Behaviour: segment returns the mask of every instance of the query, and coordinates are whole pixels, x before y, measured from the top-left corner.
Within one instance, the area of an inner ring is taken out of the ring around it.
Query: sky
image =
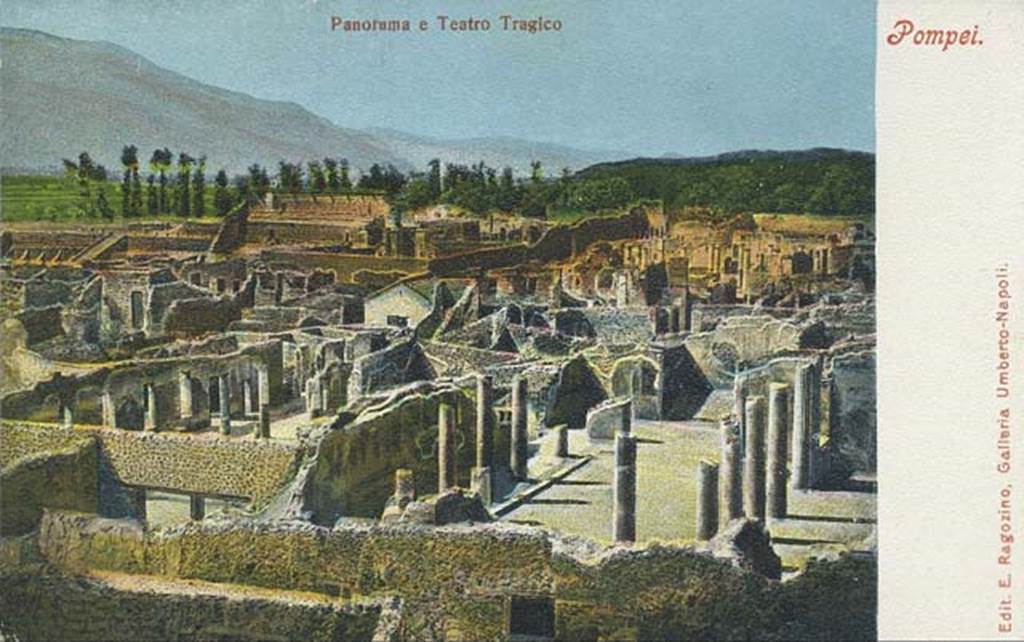
[[[503,136],[644,155],[704,155],[744,149],[798,149],[821,146],[874,151],[875,0],[717,0],[246,0],[4,0],[0,8],[0,23],[84,40],[104,40],[129,48],[160,65],[203,82],[265,98],[295,102],[343,127],[381,127],[446,139]],[[348,33],[331,30],[331,15],[347,19],[409,19],[413,31],[406,33]],[[562,31],[531,34],[501,30],[500,17],[560,19]],[[491,31],[457,32],[439,30],[437,17],[490,19]],[[428,20],[429,30],[419,32],[419,20]]]

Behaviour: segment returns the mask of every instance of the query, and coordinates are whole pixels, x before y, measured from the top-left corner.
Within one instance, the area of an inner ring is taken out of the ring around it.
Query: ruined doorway
[[[208,392],[209,411],[211,416],[220,416],[220,383],[218,377],[213,377],[209,379]]]

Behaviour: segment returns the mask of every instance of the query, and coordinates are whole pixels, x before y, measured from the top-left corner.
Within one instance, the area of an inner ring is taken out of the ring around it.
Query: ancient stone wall
[[[27,332],[27,345],[32,345],[64,334],[60,306],[53,305],[42,308],[28,308],[16,316]]]
[[[877,414],[876,363],[874,350],[862,350],[836,355],[830,359],[830,381],[828,406],[830,432],[829,439],[840,465],[838,472],[875,472],[877,465]]]
[[[549,228],[537,242],[529,246],[521,244],[481,250],[434,259],[429,262],[429,271],[436,276],[452,276],[474,272],[515,266],[530,262],[546,263],[568,259],[594,242],[617,240],[642,236],[647,228],[646,216],[639,209],[621,216],[601,218],[587,218],[571,226],[560,226]]]
[[[96,513],[98,511],[97,448],[95,440],[87,435],[78,435],[69,430],[58,431],[65,434],[48,434],[54,432],[29,428],[3,430],[1,446],[3,467],[0,471],[0,533],[5,536],[29,532],[38,525],[44,507]]]
[[[294,472],[298,451],[295,446],[234,438],[203,439],[172,433],[138,433],[116,430],[96,429],[102,453],[121,482],[128,485],[165,489],[219,496],[240,497],[260,502],[279,490]]]
[[[188,306],[190,300],[203,299],[213,299],[211,293],[183,282],[175,282],[156,286],[150,289],[147,303],[149,308],[148,312],[149,322],[147,330],[151,336],[157,336],[163,333],[165,316],[173,304],[180,302],[184,306]]]
[[[265,250],[261,256],[268,261],[296,266],[301,268],[312,269],[318,268],[333,271],[338,282],[353,282],[353,275],[360,270],[371,270],[381,272],[395,271],[410,274],[426,272],[427,262],[419,259],[403,257],[379,257],[370,255],[350,254],[341,254],[325,252],[301,252]]]
[[[17,571],[3,574],[4,591],[0,595],[0,617],[8,634],[14,634],[20,640],[60,640],[66,642],[169,640],[237,640],[243,642],[266,640],[301,640],[313,642],[389,642],[389,638],[376,638],[386,606],[379,601],[341,602],[331,598],[302,595],[291,596],[191,584],[161,582],[153,579],[134,582],[117,578],[78,578],[64,575],[42,565],[37,572]]]
[[[38,278],[25,282],[23,293],[23,307],[28,308],[40,308],[68,302],[72,299],[74,292],[72,285],[63,281]]]
[[[69,429],[35,426],[9,421],[1,421],[0,429],[0,467],[5,469],[23,459],[32,458],[44,453],[64,451],[77,448],[94,440],[90,434]]]
[[[211,238],[171,236],[129,235],[127,239],[127,251],[145,253],[178,252],[185,252],[204,253],[209,247]]]
[[[293,445],[211,435],[204,438],[184,434],[139,432],[91,427],[77,427],[73,430],[46,426],[30,426],[6,421],[0,424],[0,443],[4,444],[4,461],[12,460],[20,453],[46,453],[66,443],[70,444],[95,437],[99,446],[98,454],[105,466],[109,466],[120,483],[127,485],[217,496],[238,497],[261,501],[278,491],[292,476],[297,465],[299,450]]]
[[[469,488],[470,470],[474,463],[474,403],[466,392],[451,385],[438,387],[430,384],[423,384],[401,393],[377,409],[370,408],[351,423],[330,430],[322,439],[302,490],[304,510],[310,511],[315,523],[329,525],[342,516],[379,517],[386,500],[394,491],[394,471],[400,468],[412,469],[417,493],[423,495],[435,493],[438,487],[437,441],[438,431],[438,406],[443,396],[456,404],[456,478],[461,487]],[[495,449],[508,447],[508,438],[495,434]]]
[[[714,330],[717,325],[732,317],[761,316],[769,316],[779,319],[785,319],[791,317],[798,311],[793,308],[759,307],[743,304],[716,304],[698,303],[693,306],[692,313],[692,327],[694,332],[702,332]]]
[[[276,197],[274,206],[260,204],[252,209],[250,216],[253,221],[313,221],[324,222],[354,218],[366,220],[388,216],[391,208],[382,194],[338,194],[338,195],[308,196],[292,196],[280,195]]]
[[[245,205],[241,205],[226,215],[209,248],[212,253],[219,254],[226,254],[236,249],[245,241],[248,211]]]
[[[241,291],[234,295],[215,298],[176,299],[171,304],[163,318],[163,331],[168,334],[179,336],[194,336],[210,332],[218,332],[226,330],[231,323],[241,319],[243,309],[250,307],[254,304],[255,280],[249,279]]]
[[[554,637],[560,640],[628,639],[657,640],[706,639],[755,639],[778,640],[821,639],[874,640],[875,561],[845,557],[833,562],[811,563],[803,576],[779,585],[703,550],[677,545],[608,549],[564,540],[544,530],[501,524],[471,527],[357,526],[330,529],[299,524],[242,522],[233,524],[194,523],[170,530],[146,533],[128,522],[57,513],[45,514],[39,539],[42,552],[53,565],[68,572],[117,571],[346,596],[401,597],[403,605],[400,640],[509,640],[511,603],[517,599],[534,599],[551,605]]]
[[[664,420],[684,420],[693,418],[712,391],[714,386],[692,351],[689,341],[682,344],[664,345],[652,344],[649,354],[651,359],[659,366],[657,381],[659,412],[657,418]]]
[[[414,340],[405,340],[358,358],[354,362],[348,384],[347,399],[353,400],[365,395],[415,381],[434,378],[434,373],[427,358],[419,344]]]
[[[685,343],[707,379],[715,388],[727,388],[732,386],[734,375],[739,371],[758,364],[782,351],[800,351],[804,328],[789,322],[776,319],[769,316],[746,316],[742,317],[732,317],[718,324],[713,331],[689,335]]]

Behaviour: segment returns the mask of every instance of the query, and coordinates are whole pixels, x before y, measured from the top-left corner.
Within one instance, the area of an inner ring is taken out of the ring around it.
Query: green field
[[[7,222],[28,222],[41,221],[64,222],[106,222],[97,213],[89,217],[84,206],[87,202],[80,194],[78,185],[60,176],[14,175],[5,175],[0,178],[0,220]],[[109,181],[106,186],[107,200],[116,220],[121,220],[121,182]],[[208,214],[214,211],[213,201],[214,189],[208,184],[204,194],[207,216],[202,220],[216,220],[218,217]],[[158,217],[165,220],[185,220],[178,216],[170,214]],[[145,214],[141,217],[129,219],[134,222],[155,219]],[[143,186],[143,207],[145,207],[145,186]],[[95,206],[95,191],[91,202]]]

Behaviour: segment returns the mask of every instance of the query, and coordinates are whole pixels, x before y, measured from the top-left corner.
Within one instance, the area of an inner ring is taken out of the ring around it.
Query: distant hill
[[[31,172],[60,170],[60,159],[85,150],[111,170],[120,171],[120,149],[123,144],[135,144],[146,162],[153,149],[166,147],[208,157],[211,169],[223,167],[236,174],[253,162],[274,167],[279,160],[304,161],[330,156],[348,158],[353,167],[366,170],[373,163],[392,163],[402,169],[421,168],[434,156],[446,162],[472,163],[482,160],[493,166],[511,165],[521,174],[528,171],[530,161],[537,158],[551,174],[566,166],[575,169],[617,156],[613,154],[586,152],[564,147],[506,138],[451,141],[431,139],[385,130],[364,131],[340,127],[294,103],[264,100],[205,84],[160,67],[132,51],[110,43],[73,40],[31,30],[0,28],[3,64],[0,68],[0,166]]]
[[[577,173],[573,179],[578,182],[620,179],[626,181],[635,197],[661,199],[673,210],[688,206],[704,206],[733,211],[764,212],[804,212],[828,215],[872,215],[875,207],[875,157],[871,153],[825,148],[799,151],[769,151],[747,150],[706,157],[680,158],[641,158],[593,165]]]

